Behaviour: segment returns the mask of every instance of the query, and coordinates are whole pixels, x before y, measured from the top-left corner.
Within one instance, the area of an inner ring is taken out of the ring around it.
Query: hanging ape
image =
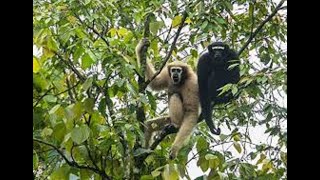
[[[185,141],[192,133],[194,127],[196,126],[199,115],[199,108],[200,106],[198,93],[197,75],[193,71],[190,66],[182,62],[175,61],[166,65],[158,75],[150,82],[149,87],[153,90],[157,91],[166,90],[168,91],[169,107],[169,116],[162,117],[154,119],[146,122],[145,139],[145,147],[149,149],[149,143],[152,132],[169,128],[172,126],[175,128],[179,128],[171,149],[170,154],[171,159],[176,157],[179,151],[182,147]],[[147,60],[146,69],[146,76],[150,81],[156,72],[153,65]],[[150,42],[146,39],[142,39],[136,48],[136,52],[138,60],[142,59],[141,58],[141,51],[144,46]]]

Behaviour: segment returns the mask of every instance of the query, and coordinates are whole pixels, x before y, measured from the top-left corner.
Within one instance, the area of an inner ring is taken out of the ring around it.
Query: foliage
[[[275,2],[268,0],[245,1],[241,0],[190,1],[146,0],[139,1],[121,0],[33,0],[33,43],[34,47],[33,66],[33,169],[37,178],[68,179],[77,177],[81,179],[177,179],[182,176],[190,180],[188,165],[193,162],[205,173],[196,179],[203,179],[205,175],[212,179],[286,179],[287,155],[287,110],[285,105],[287,88],[286,82],[287,74],[287,65],[286,44],[287,40],[286,3],[277,9]],[[228,42],[234,48],[238,50],[248,42],[248,46],[241,54],[241,82],[237,85],[227,85],[224,90],[231,89],[233,93],[240,93],[240,97],[229,104],[217,107],[214,113],[214,119],[223,127],[221,136],[212,136],[204,123],[199,123],[190,141],[183,149],[176,160],[168,161],[168,151],[175,135],[170,135],[153,151],[142,149],[143,135],[143,120],[163,115],[167,110],[166,103],[167,99],[164,93],[155,93],[145,88],[137,81],[143,79],[144,66],[136,60],[134,49],[138,42],[144,35],[147,16],[151,17],[149,38],[151,42],[147,55],[159,68],[166,54],[172,60],[184,61],[195,68],[198,59],[209,43],[215,40],[222,40]],[[275,14],[253,38],[253,33],[264,20],[276,10]],[[253,131],[257,129],[269,140],[258,142]],[[176,43],[172,43],[181,24],[183,26]],[[140,154],[150,153],[145,159],[139,159]],[[168,54],[171,47],[173,52]]]

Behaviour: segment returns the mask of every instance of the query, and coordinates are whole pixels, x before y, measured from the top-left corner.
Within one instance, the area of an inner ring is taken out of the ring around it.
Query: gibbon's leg
[[[184,113],[183,108],[183,104],[181,100],[179,95],[177,93],[170,95],[169,104],[169,115],[171,119],[171,123],[176,127],[180,127],[183,120]]]
[[[215,80],[214,82],[215,74],[214,72],[213,72],[209,75],[207,85],[208,91],[206,92],[209,92],[208,95],[206,102],[207,101],[204,111],[204,116],[206,123],[208,126],[211,132],[212,133],[218,135],[222,132],[221,131],[220,128],[216,128],[214,124],[212,119],[212,115],[213,109],[217,94]]]
[[[194,127],[196,126],[198,117],[198,114],[193,112],[186,112],[181,126],[177,134],[171,149],[170,155],[170,159],[174,159],[177,155],[179,151],[183,145],[185,141],[185,140],[189,138],[192,132]]]
[[[145,122],[145,134],[144,132],[145,139],[145,143],[144,147],[147,148],[149,148],[149,145],[152,134],[154,131],[158,131],[160,130],[168,124],[170,123],[170,117],[168,116],[163,116],[165,117],[160,117],[149,120]]]

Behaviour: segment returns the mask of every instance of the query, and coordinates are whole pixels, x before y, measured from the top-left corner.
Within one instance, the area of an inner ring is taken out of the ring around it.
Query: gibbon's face
[[[221,59],[222,56],[224,52],[225,48],[224,46],[212,46],[212,56],[216,59]]]
[[[180,84],[182,79],[183,69],[182,67],[176,67],[174,66],[170,68],[169,71],[170,77],[173,81],[173,84]]]
[[[208,49],[210,54],[214,59],[217,63],[223,63],[224,58],[227,54],[229,50],[229,47],[225,44],[221,42],[216,42],[208,46]]]

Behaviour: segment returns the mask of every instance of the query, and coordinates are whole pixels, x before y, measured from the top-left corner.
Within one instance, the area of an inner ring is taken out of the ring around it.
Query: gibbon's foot
[[[163,129],[158,135],[154,136],[154,140],[156,141],[158,140],[162,140],[165,136],[169,134],[176,133],[178,132],[178,128],[176,128],[173,124],[170,124],[166,125]]]
[[[163,131],[167,132],[167,134],[175,133],[178,132],[178,128],[176,128],[173,124],[169,124],[165,126],[162,132],[165,132]]]
[[[216,135],[220,135],[221,131],[221,129],[219,128],[215,128],[217,129],[213,129],[212,128],[211,133]]]
[[[171,161],[172,160],[176,158],[177,156],[177,151],[173,146],[169,153],[169,157]]]
[[[150,46],[150,42],[148,38],[144,38],[141,40],[142,46]]]

